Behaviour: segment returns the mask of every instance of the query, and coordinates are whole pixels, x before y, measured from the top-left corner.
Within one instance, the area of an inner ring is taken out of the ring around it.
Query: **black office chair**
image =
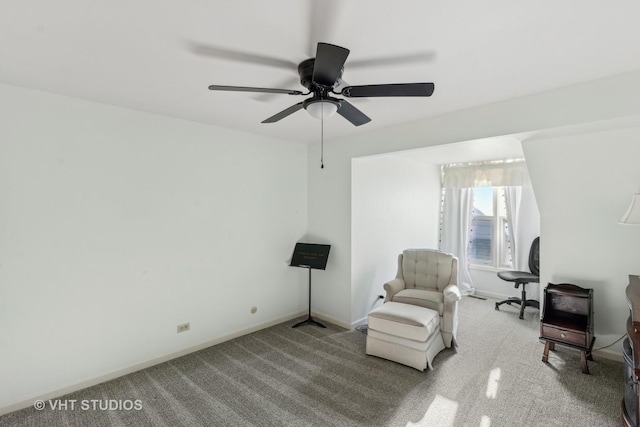
[[[529,268],[531,272],[515,271],[503,271],[498,273],[498,277],[503,280],[515,283],[515,289],[522,285],[521,298],[511,297],[495,304],[495,309],[499,311],[499,306],[506,303],[510,305],[513,303],[520,304],[520,309],[519,318],[523,320],[523,315],[525,307],[528,306],[534,307],[539,309],[539,302],[535,300],[526,299],[526,292],[525,287],[527,283],[539,283],[539,237],[536,237],[532,242],[529,255]]]

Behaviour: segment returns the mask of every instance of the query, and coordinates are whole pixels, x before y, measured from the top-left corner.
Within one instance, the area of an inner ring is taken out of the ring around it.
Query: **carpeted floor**
[[[29,408],[0,417],[0,426],[355,426],[510,426],[618,426],[623,387],[623,364],[596,357],[589,365],[591,375],[581,375],[579,353],[559,346],[550,355],[548,365],[540,361],[544,345],[538,341],[538,310],[528,309],[523,320],[518,320],[518,308],[506,306],[499,311],[494,310],[494,301],[465,298],[460,303],[460,325],[457,351],[445,350],[434,359],[434,371],[423,372],[364,354],[366,335],[358,331],[347,331],[328,324],[325,330],[309,324],[292,330],[295,320],[235,339],[154,367],[59,398],[67,403],[67,410],[53,410],[49,401],[41,411]],[[108,404],[124,405],[119,408],[99,408]],[[76,403],[73,411],[68,405],[73,399]]]

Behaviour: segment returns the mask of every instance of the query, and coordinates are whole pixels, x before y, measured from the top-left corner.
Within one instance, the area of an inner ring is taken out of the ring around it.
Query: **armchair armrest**
[[[459,288],[456,284],[449,284],[443,291],[444,296],[445,300],[450,301],[448,302],[453,302],[457,301],[461,299],[461,294]]]
[[[461,293],[457,284],[452,283],[447,285],[443,291],[444,301],[444,306],[441,329],[446,348],[447,347],[455,346],[456,344],[458,325],[458,302],[461,298]]]
[[[384,290],[386,291],[386,295],[385,302],[391,301],[392,298],[396,293],[405,288],[405,283],[403,279],[396,278],[384,284]]]

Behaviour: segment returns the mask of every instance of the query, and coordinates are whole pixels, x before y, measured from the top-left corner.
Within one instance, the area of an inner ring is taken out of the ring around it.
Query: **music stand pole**
[[[308,266],[309,273],[308,288],[309,286],[308,309],[308,318],[292,326],[292,328],[295,328],[300,326],[304,324],[314,324],[320,327],[325,328],[327,327],[321,323],[314,320],[311,315],[311,268],[312,267]]]

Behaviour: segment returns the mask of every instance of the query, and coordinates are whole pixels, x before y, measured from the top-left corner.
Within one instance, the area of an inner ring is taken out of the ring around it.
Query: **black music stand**
[[[309,274],[308,286],[309,288],[309,295],[308,316],[305,320],[294,325],[292,328],[298,327],[304,324],[314,324],[325,329],[327,327],[321,323],[314,320],[311,315],[311,269],[318,269],[325,270],[331,245],[321,244],[296,243],[290,266],[297,267],[308,268]]]

